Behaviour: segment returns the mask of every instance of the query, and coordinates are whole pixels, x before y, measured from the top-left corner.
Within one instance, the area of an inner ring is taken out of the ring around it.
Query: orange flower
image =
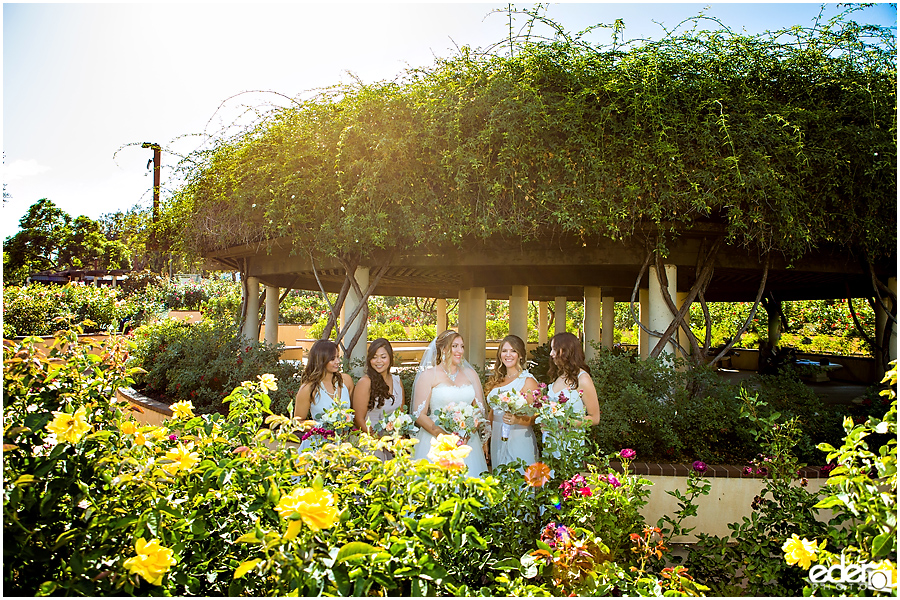
[[[537,462],[527,467],[524,474],[526,482],[531,486],[536,487],[541,487],[550,480],[550,468],[545,464],[541,462]]]

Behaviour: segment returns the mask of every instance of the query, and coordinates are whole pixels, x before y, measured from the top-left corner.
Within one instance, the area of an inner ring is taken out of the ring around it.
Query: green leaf
[[[438,516],[434,517],[428,517],[420,520],[418,524],[418,530],[431,530],[441,526],[447,521],[447,517]]]
[[[384,549],[362,542],[350,542],[341,547],[335,559],[335,564],[342,562],[355,559],[377,553]]]

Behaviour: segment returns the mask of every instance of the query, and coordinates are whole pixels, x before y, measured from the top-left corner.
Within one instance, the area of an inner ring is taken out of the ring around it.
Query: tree
[[[33,204],[19,221],[20,231],[4,240],[4,280],[8,283],[21,283],[30,275],[41,270],[58,269],[60,262],[60,250],[71,236],[71,217],[47,198],[42,198]]]

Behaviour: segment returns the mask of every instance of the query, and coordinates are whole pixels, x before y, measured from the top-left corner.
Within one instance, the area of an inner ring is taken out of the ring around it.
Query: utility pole
[[[153,196],[153,223],[157,222],[159,217],[159,206],[161,158],[161,146],[156,143],[145,142],[140,146],[143,148],[152,148],[154,152],[153,157],[154,173]]]

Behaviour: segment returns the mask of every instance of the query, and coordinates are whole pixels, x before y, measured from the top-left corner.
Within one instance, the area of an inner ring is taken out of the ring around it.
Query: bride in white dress
[[[522,339],[515,335],[508,335],[500,342],[496,362],[491,376],[485,385],[487,392],[487,402],[492,411],[491,462],[492,468],[521,458],[527,467],[537,461],[537,445],[533,429],[534,417],[524,417],[503,413],[496,404],[499,396],[507,392],[514,391],[519,394],[530,392],[538,389],[538,383],[525,368],[525,344]],[[507,440],[503,441],[503,426],[508,428]],[[533,403],[529,397],[529,404]]]
[[[431,448],[431,441],[439,435],[448,433],[433,420],[438,411],[452,403],[472,404],[485,411],[482,385],[478,375],[468,362],[463,359],[464,341],[457,332],[449,330],[440,334],[429,346],[422,358],[413,388],[412,417],[420,428],[415,437],[420,441],[415,447],[413,459],[427,458]],[[474,432],[468,440],[463,441],[472,448],[465,461],[470,476],[480,476],[488,471],[480,432]]]

